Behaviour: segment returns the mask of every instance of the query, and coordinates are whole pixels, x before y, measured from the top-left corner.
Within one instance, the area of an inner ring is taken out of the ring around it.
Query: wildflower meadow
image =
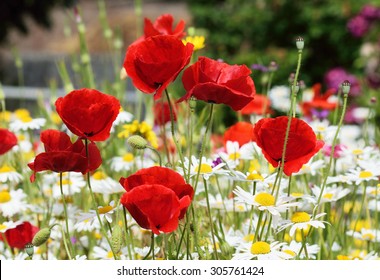
[[[91,54],[87,49],[85,24],[79,4],[69,11],[76,25],[80,47],[75,76],[70,76],[68,61],[57,62],[64,91],[64,95],[51,94],[48,99],[38,100],[38,111],[25,107],[10,111],[6,107],[6,91],[0,86],[0,260],[323,260],[378,260],[380,251],[380,216],[379,83],[379,67],[360,76],[338,66],[325,69],[324,78],[306,83],[301,79],[309,69],[302,68],[305,54],[315,56],[320,60],[330,60],[322,53],[308,54],[309,43],[302,34],[292,34],[292,70],[282,82],[276,78],[283,69],[274,59],[264,63],[238,64],[222,57],[207,56],[208,36],[172,13],[142,20],[141,33],[129,46],[121,46],[117,33],[108,27],[105,15],[102,34],[112,50],[122,50],[124,55],[113,60],[117,79],[102,83],[97,82],[91,67]],[[353,39],[380,25],[380,6],[366,5],[345,27]],[[366,50],[379,60],[380,46],[378,41]],[[126,93],[135,96],[133,103]]]

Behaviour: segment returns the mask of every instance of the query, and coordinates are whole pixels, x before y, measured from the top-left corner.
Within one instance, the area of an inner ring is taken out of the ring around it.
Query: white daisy
[[[356,185],[358,185],[363,182],[374,181],[379,181],[378,176],[380,176],[380,170],[378,169],[370,169],[364,170],[360,168],[356,168],[356,169],[350,169],[346,175],[350,181],[355,182]]]
[[[12,121],[9,125],[10,130],[14,131],[15,132],[32,130],[36,130],[40,129],[45,125],[46,121],[46,119],[44,118],[37,118],[33,119],[29,117],[22,120],[16,120]]]
[[[190,176],[195,176],[199,173],[203,178],[207,180],[213,175],[224,175],[228,174],[228,171],[222,169],[226,164],[222,162],[223,163],[219,163],[215,166],[212,159],[207,159],[204,157],[202,157],[201,166],[200,165],[200,161],[194,156],[192,156],[191,159],[190,172]],[[186,170],[188,173],[189,159],[185,157],[184,162],[184,166]],[[181,173],[181,168],[180,171]]]
[[[246,204],[244,203],[239,203],[235,202],[233,199],[229,199],[223,198],[219,193],[214,196],[209,194],[209,200],[210,208],[213,209],[217,209],[225,211],[227,211],[244,212],[248,210]],[[207,207],[207,204],[206,199],[202,199],[204,200],[199,201],[199,205],[204,206],[202,207]]]
[[[92,254],[94,258],[94,259],[109,260],[113,260],[115,259],[112,251],[110,246],[106,240],[104,239],[102,239],[100,245],[93,248],[93,252]],[[128,248],[126,247],[122,248],[121,248],[120,252],[117,254],[119,258],[123,260],[127,259],[128,252]]]
[[[380,230],[362,228],[359,232],[351,230],[349,230],[346,234],[355,238],[360,240],[374,242],[380,242]]]
[[[280,216],[280,213],[285,211],[292,207],[301,205],[297,202],[289,203],[294,199],[293,197],[280,195],[277,200],[272,194],[265,192],[260,192],[253,195],[243,190],[241,187],[237,186],[235,190],[233,191],[236,195],[235,199],[239,203],[245,203],[249,205],[252,205],[256,207],[261,211],[265,211],[266,210],[275,216]]]
[[[12,190],[8,191],[4,190],[0,192],[0,213],[5,217],[11,217],[16,214],[21,213],[26,210],[27,210],[29,206],[28,205],[25,200],[27,196],[26,195],[21,188],[16,190]]]
[[[327,214],[325,213],[318,214],[312,219],[308,213],[304,212],[294,212],[292,216],[290,220],[290,221],[279,227],[278,232],[279,232],[291,226],[290,231],[288,235],[293,236],[297,229],[303,230],[307,230],[309,226],[311,226],[315,228],[325,228],[325,221],[318,221],[317,219]]]
[[[129,112],[125,111],[121,108],[119,113],[114,122],[113,123],[113,127],[118,125],[132,122],[132,121],[134,118],[133,114],[132,114]]]
[[[287,243],[280,243],[277,241],[270,243],[270,244],[264,241],[257,241],[253,243],[249,242],[244,243],[237,252],[233,254],[232,260],[249,260],[253,259],[262,260],[280,260],[289,259],[293,256],[281,251],[281,247]]]
[[[90,179],[91,185],[91,187],[94,193],[110,194],[117,193],[125,192],[124,188],[120,185],[121,184],[108,176],[103,172],[101,171],[96,171],[95,173],[91,175]]]
[[[151,256],[153,254],[150,251],[150,247],[144,246],[146,247],[140,248],[134,248],[134,250],[137,255],[137,259],[141,259],[145,258],[148,254],[148,252]],[[159,253],[160,249],[161,248],[156,247],[155,249],[154,247],[154,254],[155,256]]]
[[[6,164],[5,164],[0,167],[0,182],[4,183],[9,182],[15,183],[16,184],[20,183],[23,179],[22,175],[19,173],[12,167]]]
[[[346,196],[351,192],[350,189],[341,187],[333,186],[331,187],[325,187],[321,199],[320,203],[331,202],[335,202]],[[319,198],[321,192],[321,188],[317,186],[313,186],[312,191],[316,198]],[[316,201],[313,202],[316,203]]]
[[[302,245],[303,246],[301,242],[298,242],[294,240],[288,245],[284,245],[282,248],[282,251],[289,254],[290,255],[294,258],[298,255],[299,259],[305,259],[306,256],[303,248],[301,252]],[[321,248],[317,245],[315,244],[310,246],[307,242],[306,247],[306,249],[308,254],[308,258],[311,259],[316,259],[316,256]]]
[[[81,192],[82,188],[86,186],[86,182],[82,174],[73,172],[63,173],[62,178],[62,191],[65,196],[70,196]],[[44,175],[43,184],[43,190],[46,195],[50,195],[55,198],[61,198],[61,191],[59,174],[53,173]]]
[[[110,169],[116,172],[125,171],[130,171],[131,169],[136,167],[136,164],[134,155],[131,153],[127,153],[123,156],[118,156],[111,158],[110,163]]]
[[[308,163],[304,164],[298,172],[293,174],[293,176],[296,175],[310,174],[310,175],[314,176],[316,175],[318,170],[322,169],[325,165],[325,162],[322,160],[313,161],[313,157]]]

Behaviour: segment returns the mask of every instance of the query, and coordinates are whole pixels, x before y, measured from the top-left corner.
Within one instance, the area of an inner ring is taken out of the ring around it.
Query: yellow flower
[[[194,51],[199,50],[204,48],[205,46],[204,41],[205,43],[205,37],[203,36],[187,36],[186,38],[182,40],[183,44],[185,44],[190,43],[194,45]]]
[[[144,121],[140,123],[136,120],[134,120],[131,124],[127,124],[123,126],[124,130],[119,133],[118,136],[120,138],[127,138],[132,135],[139,135],[148,141],[153,148],[157,148],[158,146],[158,142],[157,137],[151,126],[146,122]]]

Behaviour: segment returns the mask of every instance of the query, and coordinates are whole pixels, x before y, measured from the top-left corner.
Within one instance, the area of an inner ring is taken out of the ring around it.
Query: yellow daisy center
[[[373,176],[373,173],[369,171],[361,171],[359,175],[359,178],[365,179],[363,178],[369,178]]]
[[[0,193],[0,203],[5,203],[10,201],[11,200],[11,196],[9,192],[7,191],[3,191],[1,192]]]
[[[33,120],[30,116],[26,115],[27,116],[22,116],[20,119],[22,122],[27,123],[31,122]]]
[[[362,235],[363,239],[372,240],[376,239],[375,238],[375,235],[371,233],[367,233]]]
[[[362,155],[363,154],[363,150],[359,149],[355,149],[351,152],[355,155]]]
[[[301,223],[310,221],[310,215],[308,213],[304,212],[295,212],[292,217],[291,220],[294,223]]]
[[[107,254],[107,258],[113,258],[114,255],[113,255],[112,251],[109,251]]]
[[[239,159],[241,157],[240,153],[236,152],[237,153],[233,153],[229,155],[229,159],[234,160]]]
[[[263,176],[262,176],[258,173],[250,173],[247,177],[246,179],[249,180],[259,180],[263,181],[264,180]]]
[[[134,159],[134,157],[132,153],[128,153],[123,156],[123,161],[128,162],[132,162]]]
[[[292,256],[293,257],[295,257],[297,254],[293,251],[289,249],[287,249],[282,251]]]
[[[332,193],[327,193],[323,195],[323,198],[330,200],[332,199],[333,195]]]
[[[308,165],[304,164],[301,169],[301,170],[306,172],[311,171],[311,167]]]
[[[199,172],[200,169],[200,173],[210,173],[212,172],[212,168],[209,164],[203,163],[202,163],[200,167],[199,165],[195,168],[195,172]]]
[[[62,185],[71,185],[72,183],[72,181],[68,179],[63,179],[62,181]],[[57,185],[60,185],[60,182],[57,182]]]
[[[12,167],[7,165],[4,165],[0,167],[0,173],[3,173],[12,172],[16,170]]]
[[[93,178],[96,180],[102,180],[107,178],[106,174],[104,172],[100,171],[96,171],[93,175]]]
[[[258,241],[258,242],[253,243],[251,247],[251,253],[256,255],[261,254],[268,254],[270,251],[270,245],[266,242],[262,241]]]
[[[275,197],[273,195],[266,193],[260,193],[255,196],[255,202],[256,202],[263,206],[273,206],[275,203]]]
[[[255,239],[254,238],[255,235],[251,233],[252,234],[249,234],[245,236],[244,236],[243,240],[247,242],[251,242]]]
[[[109,205],[106,206],[98,208],[98,210],[99,214],[103,214],[107,213],[113,209],[113,207]]]
[[[4,224],[0,224],[0,230],[5,230],[7,228]]]
[[[296,197],[298,198],[303,196],[303,193],[297,192],[293,192],[295,193],[291,193],[291,196]]]

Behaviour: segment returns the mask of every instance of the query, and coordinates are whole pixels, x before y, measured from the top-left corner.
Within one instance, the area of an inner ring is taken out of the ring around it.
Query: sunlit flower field
[[[39,102],[37,113],[25,107],[9,112],[0,87],[0,255],[0,259],[63,260],[350,260],[379,260],[380,240],[380,168],[379,127],[375,120],[377,99],[354,76],[340,68],[331,69],[324,80],[306,86],[301,79],[303,54],[309,44],[298,34],[294,34],[294,72],[281,84],[271,84],[272,78],[282,68],[274,62],[267,65],[243,65],[231,64],[221,58],[212,58],[201,55],[208,40],[174,15],[165,14],[155,19],[145,19],[142,35],[125,49],[125,56],[116,67],[120,72],[120,77],[106,88],[96,84],[89,62],[90,58],[84,38],[85,29],[79,10],[74,10],[75,17],[81,42],[80,87],[75,87],[63,64],[59,64],[66,95]],[[126,102],[125,92],[128,82],[134,87],[136,102]],[[359,95],[368,105],[348,110],[352,98]],[[227,107],[237,121],[230,125],[220,121]],[[267,82],[264,88],[259,81],[265,78]],[[107,39],[116,41],[111,32]],[[350,28],[358,33],[352,21]],[[362,121],[349,122],[351,117]]]

